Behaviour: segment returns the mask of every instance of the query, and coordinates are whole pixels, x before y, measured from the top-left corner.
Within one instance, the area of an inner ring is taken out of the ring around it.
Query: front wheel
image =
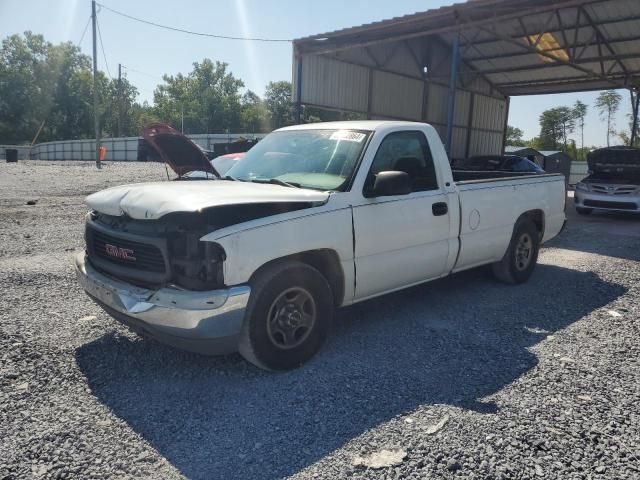
[[[532,274],[536,264],[538,256],[540,241],[540,234],[537,229],[535,224],[529,219],[523,218],[516,223],[510,243],[506,252],[501,261],[492,264],[492,270],[495,277],[502,282],[512,284],[518,284],[526,282]]]
[[[268,370],[288,370],[300,366],[312,357],[320,348],[326,339],[332,319],[334,306],[332,291],[325,277],[316,269],[302,262],[291,261],[270,266],[258,273],[251,283],[251,295],[247,309],[239,344],[239,351],[244,358],[258,367]]]

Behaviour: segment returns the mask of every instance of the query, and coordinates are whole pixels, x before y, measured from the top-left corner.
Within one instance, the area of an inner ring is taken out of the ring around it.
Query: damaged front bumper
[[[109,314],[138,333],[152,337],[162,342],[182,349],[205,354],[224,354],[236,351],[245,311],[251,290],[248,286],[241,286],[209,291],[189,291],[172,288],[162,288],[156,291],[138,287],[105,275],[95,269],[88,260],[85,252],[80,252],[75,259],[77,278],[88,295]]]

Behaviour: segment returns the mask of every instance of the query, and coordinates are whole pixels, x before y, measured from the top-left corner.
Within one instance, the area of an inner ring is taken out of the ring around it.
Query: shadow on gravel
[[[626,291],[622,286],[602,281],[597,275],[541,264],[528,284],[514,287],[501,285],[488,280],[484,270],[475,270],[350,307],[339,312],[335,332],[327,347],[307,366],[292,372],[271,375],[247,365],[238,355],[214,359],[176,351],[149,340],[133,340],[113,333],[78,349],[76,359],[96,397],[136,431],[185,476],[192,478],[274,478],[294,474],[366,431],[394,417],[431,404],[449,404],[488,413],[497,411],[497,405],[481,400],[508,385],[537,364],[537,358],[528,348],[601,306],[608,304]]]

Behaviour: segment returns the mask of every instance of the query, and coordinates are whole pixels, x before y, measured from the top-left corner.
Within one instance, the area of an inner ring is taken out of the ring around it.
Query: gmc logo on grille
[[[106,254],[113,257],[131,261],[135,261],[137,257],[133,256],[134,252],[132,249],[128,249],[120,247],[110,244],[105,244],[105,248]]]

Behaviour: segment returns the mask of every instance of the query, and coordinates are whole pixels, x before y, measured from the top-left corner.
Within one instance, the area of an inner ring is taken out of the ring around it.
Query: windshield
[[[352,175],[370,132],[351,130],[291,130],[272,133],[259,142],[234,166],[226,174],[238,180],[262,182],[284,182],[295,186],[323,190],[340,190],[347,184]]]

